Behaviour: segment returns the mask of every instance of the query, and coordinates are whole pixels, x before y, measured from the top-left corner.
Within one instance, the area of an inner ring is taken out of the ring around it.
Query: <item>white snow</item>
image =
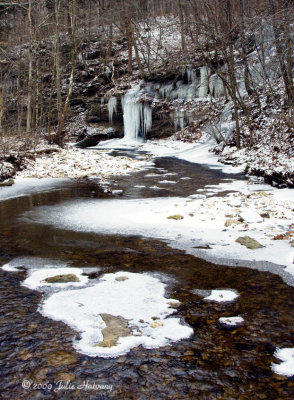
[[[206,297],[204,297],[204,300],[206,300],[218,302],[230,302],[235,300],[239,295],[236,291],[230,290],[223,290],[215,289],[217,290],[212,290],[210,295]]]
[[[10,266],[12,265],[6,264],[1,267],[4,271],[11,272],[18,272],[20,269],[20,267]]]
[[[263,222],[263,218],[254,210],[253,209],[249,209],[240,213],[239,215],[241,218],[241,220],[243,220],[249,223],[256,223]]]
[[[245,165],[234,167],[230,165],[225,165],[220,163],[217,156],[213,153],[209,151],[214,143],[213,140],[210,140],[208,135],[203,135],[201,141],[194,143],[190,143],[182,142],[173,138],[163,139],[148,141],[140,146],[140,149],[151,153],[155,156],[164,156],[175,157],[189,162],[208,165],[209,167],[221,169],[224,173],[239,173],[244,171]]]
[[[159,184],[176,184],[177,182],[178,181],[166,180],[161,180],[163,181],[158,181]]]
[[[244,321],[244,319],[242,317],[238,316],[234,317],[223,317],[219,318],[219,322],[223,324],[224,325],[230,326],[234,326],[241,325]]]
[[[294,348],[282,348],[284,349],[277,348],[275,354],[274,352],[274,356],[282,361],[280,364],[278,364],[272,363],[271,367],[273,371],[277,374],[287,376],[289,377],[294,375]]]
[[[97,151],[94,149],[89,150],[81,149],[68,145],[68,146],[53,153],[40,156],[34,161],[28,160],[26,169],[17,173],[17,177],[44,178],[71,178],[98,177],[102,182],[112,175],[126,175],[132,172],[138,171],[150,164],[150,156],[145,156],[144,160],[137,160],[133,158],[125,156],[121,156],[113,157],[107,153],[107,150],[103,150]],[[2,188],[6,190],[11,188]],[[0,197],[2,191],[0,189]]]
[[[92,356],[98,356],[107,358],[114,357],[127,353],[131,348],[141,345],[147,348],[155,348],[169,344],[174,341],[190,337],[193,333],[193,329],[181,323],[180,319],[174,317],[168,318],[174,311],[168,303],[178,300],[164,298],[165,286],[159,279],[147,274],[140,274],[125,272],[117,272],[104,275],[95,286],[82,289],[62,291],[51,295],[43,304],[40,311],[44,315],[64,322],[81,333],[81,339],[74,342],[74,346],[78,352]],[[103,340],[102,330],[106,326],[100,314],[105,313],[115,316],[120,316],[128,320],[128,326],[133,328],[134,333],[126,337],[120,337],[117,345],[108,348],[96,346]],[[128,278],[122,282],[115,279],[121,276]]]

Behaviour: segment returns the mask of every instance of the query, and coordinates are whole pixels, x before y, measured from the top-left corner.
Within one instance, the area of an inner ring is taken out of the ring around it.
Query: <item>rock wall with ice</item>
[[[175,101],[175,109],[169,114],[176,130],[183,129],[193,121],[193,116],[185,110],[184,103],[198,99],[219,99],[226,95],[225,83],[219,73],[228,76],[226,64],[218,67],[218,72],[205,66],[194,67],[190,66],[185,69],[181,75],[159,82],[149,82],[143,81],[137,86],[131,89],[122,99],[125,139],[130,140],[137,140],[145,137],[152,127],[152,108],[146,104],[145,96],[155,104],[160,101]],[[267,80],[276,78],[280,74],[278,62],[275,56],[275,51],[272,45],[273,33],[272,27],[262,26],[253,40],[254,43],[247,54],[249,67],[249,76],[252,87],[262,86]],[[232,120],[232,110],[224,113],[225,119],[220,120],[210,126],[206,126],[205,130],[217,139],[228,138],[235,129],[235,124]],[[238,93],[241,97],[247,95],[244,77],[244,64],[239,59],[235,68]],[[117,99],[111,96],[108,103],[110,123],[116,110]],[[263,62],[259,59],[260,47],[264,45]]]

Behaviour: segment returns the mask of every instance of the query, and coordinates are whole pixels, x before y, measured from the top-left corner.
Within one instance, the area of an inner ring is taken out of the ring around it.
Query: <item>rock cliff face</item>
[[[178,130],[182,130],[189,125],[195,125],[196,115],[200,108],[198,101],[201,99],[205,100],[209,94],[216,99],[223,97],[224,93],[224,88],[220,79],[207,68],[199,66],[195,68],[188,67],[180,74],[154,77],[148,80],[139,80],[132,77],[123,76],[123,80],[113,80],[112,75],[104,76],[98,94],[93,88],[102,79],[101,75],[88,81],[86,87],[81,82],[77,82],[74,94],[71,101],[71,106],[76,113],[83,112],[85,116],[84,121],[86,132],[90,127],[96,131],[89,136],[95,136],[95,139],[103,140],[103,133],[105,139],[109,138],[109,128],[116,132],[114,137],[119,137],[123,135],[129,139],[135,139],[139,137],[151,139],[168,137]],[[227,108],[226,117],[230,116]],[[92,140],[94,146],[97,140]]]

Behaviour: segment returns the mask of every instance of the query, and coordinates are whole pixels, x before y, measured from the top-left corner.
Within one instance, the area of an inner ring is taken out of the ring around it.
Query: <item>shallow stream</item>
[[[75,351],[71,342],[79,334],[61,322],[57,322],[43,316],[37,311],[43,295],[20,285],[27,275],[25,271],[7,272],[0,269],[1,300],[0,334],[1,339],[0,356],[0,376],[1,398],[6,399],[61,399],[133,399],[137,400],[154,399],[294,399],[294,382],[291,378],[275,375],[271,369],[271,362],[277,362],[273,355],[277,347],[294,347],[294,288],[286,285],[279,276],[243,267],[232,268],[209,263],[169,247],[163,242],[138,236],[115,236],[66,230],[23,219],[22,214],[39,206],[60,204],[70,199],[107,198],[107,194],[93,181],[80,182],[70,181],[59,187],[48,188],[43,192],[30,194],[0,202],[0,261],[2,265],[17,257],[37,257],[43,259],[54,259],[74,267],[86,268],[90,279],[96,279],[104,273],[120,271],[160,273],[167,277],[167,296],[179,300],[182,304],[173,312],[195,330],[192,337],[155,350],[146,349],[141,346],[120,357],[112,359],[86,356]],[[152,168],[135,174],[114,179],[113,188],[123,190],[123,198],[137,198],[163,196],[186,196],[209,184],[216,184],[235,177],[199,165],[168,158],[159,158]],[[208,290],[226,288],[237,290],[240,295],[233,303],[219,303],[206,301],[192,290]],[[218,318],[241,314],[245,321],[244,325],[230,329],[220,325]],[[165,179],[178,182],[160,184],[158,174]]]

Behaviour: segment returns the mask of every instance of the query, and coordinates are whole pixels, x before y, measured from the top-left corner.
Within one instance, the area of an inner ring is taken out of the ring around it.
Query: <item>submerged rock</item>
[[[63,283],[76,282],[80,282],[80,280],[76,275],[72,274],[65,274],[63,275],[58,275],[51,277],[46,278],[44,281],[44,282],[49,283]]]
[[[245,246],[250,249],[256,249],[264,247],[264,246],[260,244],[257,240],[253,239],[252,238],[248,236],[243,236],[245,237],[238,237],[240,238],[236,239],[236,242],[244,246]]]
[[[120,316],[115,316],[108,314],[104,313],[100,314],[107,327],[102,330],[103,337],[103,341],[95,345],[101,347],[111,347],[116,345],[118,341],[119,337],[125,337],[131,335],[131,331],[128,327],[128,320]]]

